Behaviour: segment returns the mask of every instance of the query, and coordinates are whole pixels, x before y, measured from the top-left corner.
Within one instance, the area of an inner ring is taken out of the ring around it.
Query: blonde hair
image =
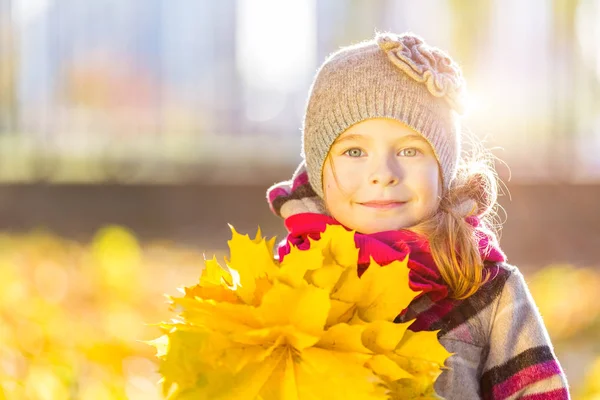
[[[464,299],[474,294],[489,279],[489,275],[485,269],[480,250],[480,233],[485,233],[490,239],[490,243],[497,243],[501,224],[498,221],[498,190],[500,181],[494,167],[495,158],[489,150],[484,149],[480,142],[473,138],[471,154],[459,161],[457,174],[446,193],[442,197],[437,211],[428,219],[409,229],[414,232],[425,235],[428,239],[433,257],[442,277],[450,289],[450,296],[456,299]],[[469,217],[476,217],[480,220],[477,229],[465,219]]]

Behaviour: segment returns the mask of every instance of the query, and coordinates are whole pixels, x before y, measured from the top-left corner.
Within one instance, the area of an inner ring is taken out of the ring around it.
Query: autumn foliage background
[[[79,243],[42,231],[25,234],[0,236],[0,266],[3,278],[0,283],[0,399],[159,399],[161,390],[154,349],[142,342],[157,338],[162,333],[157,325],[148,325],[172,318],[163,294],[182,296],[175,289],[184,285],[191,286],[198,282],[200,269],[204,264],[201,252],[166,242],[139,242],[131,231],[119,226],[110,226],[100,230],[90,243]],[[600,306],[596,300],[597,289],[600,285],[600,273],[592,268],[576,268],[566,265],[552,265],[526,276],[555,345],[559,358],[572,366],[571,358],[583,351],[588,361],[579,367],[585,372],[574,389],[575,399],[594,399],[599,396],[600,358],[597,333],[600,326]]]

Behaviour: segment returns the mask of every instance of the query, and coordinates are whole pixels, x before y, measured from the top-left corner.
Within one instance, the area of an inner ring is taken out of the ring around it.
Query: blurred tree
[[[11,18],[11,0],[0,0],[0,133],[7,132],[16,132],[17,114],[16,89],[16,67],[17,61],[15,47],[15,38],[13,26],[13,22]]]
[[[553,164],[548,166],[553,169],[553,175],[562,180],[568,180],[574,169],[572,163],[578,159],[575,148],[579,133],[578,120],[582,116],[584,107],[578,92],[585,75],[582,66],[576,35],[576,13],[580,3],[580,0],[552,0],[552,28],[550,42],[551,63],[550,68],[551,85],[553,86],[553,96],[550,116],[553,120],[551,124],[551,137],[549,150]]]
[[[448,2],[452,15],[452,28],[453,56],[459,63],[468,82],[470,76],[474,76],[474,72],[477,67],[477,57],[482,54],[481,50],[488,40],[490,20],[492,15],[493,0],[480,0],[473,2],[469,2],[462,0],[449,0]]]
[[[316,1],[317,31],[317,59],[319,63],[323,62],[326,56],[340,47],[372,38],[376,29],[381,29],[379,23],[385,19],[381,15],[387,11],[389,0],[332,0],[328,1]]]

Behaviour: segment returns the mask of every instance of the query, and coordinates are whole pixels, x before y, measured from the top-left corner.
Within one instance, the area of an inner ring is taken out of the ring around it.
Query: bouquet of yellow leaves
[[[358,250],[355,245],[354,234],[339,226],[328,226],[319,240],[311,240],[309,250],[293,248],[280,263],[273,256],[274,239],[265,240],[258,231],[255,240],[232,229],[233,235],[229,242],[230,258],[222,267],[215,258],[206,261],[198,285],[184,288],[184,297],[169,299],[179,317],[162,325],[165,334],[151,343],[157,348],[164,395],[170,399],[253,400],[356,399],[437,399],[433,386],[449,354],[439,343],[436,332],[414,332],[407,330],[411,322],[398,324],[392,322],[417,294],[409,288],[407,260],[394,262],[381,268],[374,260],[360,279],[357,273]]]

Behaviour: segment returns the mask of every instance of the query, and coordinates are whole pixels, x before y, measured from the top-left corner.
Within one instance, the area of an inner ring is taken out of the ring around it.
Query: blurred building
[[[27,131],[32,120],[48,121],[48,129],[54,131],[68,129],[87,111],[98,111],[97,119],[114,118],[121,113],[138,122],[151,131],[160,130],[170,111],[176,109],[186,118],[190,129],[197,126],[218,131],[231,131],[230,123],[236,110],[237,84],[234,66],[231,62],[235,48],[235,8],[232,1],[213,3],[184,0],[168,4],[163,0],[132,1],[91,0],[84,2],[73,0],[51,1],[45,10],[20,27],[20,49],[23,56],[23,71],[19,84],[19,94],[25,110],[34,110],[33,116],[24,111],[22,118]],[[93,119],[86,130],[92,130],[95,121],[99,129],[107,129],[101,122]],[[220,82],[218,89],[214,85],[216,81]]]
[[[149,160],[158,160],[166,151],[190,164],[225,165],[237,162],[250,168],[263,162],[290,166],[299,160],[299,137],[306,97],[315,70],[325,57],[340,46],[373,36],[374,30],[413,31],[425,37],[427,41],[448,51],[463,67],[472,97],[472,112],[465,118],[469,129],[492,145],[503,149],[496,153],[512,167],[514,179],[575,181],[600,179],[600,113],[600,3],[593,0],[531,0],[483,0],[473,4],[455,0],[392,1],[340,0],[226,0],[220,1],[168,0],[47,0],[13,2],[0,0],[0,83],[3,88],[0,102],[2,131],[16,124],[21,135],[33,140],[35,151],[89,158],[101,151],[132,158],[139,147]]]

